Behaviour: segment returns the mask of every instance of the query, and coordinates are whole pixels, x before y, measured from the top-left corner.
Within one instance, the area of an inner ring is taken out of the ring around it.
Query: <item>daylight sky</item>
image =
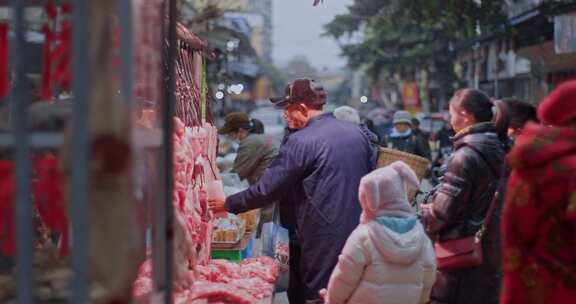
[[[345,59],[338,56],[340,50],[332,38],[320,36],[324,32],[323,25],[331,21],[336,14],[342,13],[346,12],[346,6],[353,2],[350,0],[326,0],[318,6],[314,7],[312,5],[313,0],[273,0],[273,58],[278,65],[283,65],[296,55],[306,55],[312,64],[319,69],[326,67],[332,70],[342,67],[346,64]]]

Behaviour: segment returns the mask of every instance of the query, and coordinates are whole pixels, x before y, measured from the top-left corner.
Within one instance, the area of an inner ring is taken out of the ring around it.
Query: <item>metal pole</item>
[[[89,94],[90,74],[89,47],[90,43],[89,30],[90,19],[89,8],[89,1],[75,0],[73,14],[73,91],[74,95],[72,127],[71,200],[72,238],[73,243],[72,258],[72,265],[74,272],[72,303],[87,303],[89,299],[88,292],[88,275],[87,271],[88,259],[88,226],[89,170],[90,148],[89,117]]]
[[[164,188],[164,202],[166,210],[165,223],[165,236],[166,240],[165,257],[165,290],[164,299],[167,304],[172,303],[172,290],[173,256],[174,239],[173,222],[174,211],[172,199],[173,185],[173,147],[172,143],[173,125],[173,117],[175,101],[175,64],[177,44],[176,41],[176,0],[169,0],[168,23],[168,52],[166,53],[165,62],[167,81],[165,88],[165,95],[163,117],[163,129],[164,133],[163,140],[164,150],[163,159],[164,177],[165,181]]]
[[[132,0],[122,0],[119,2],[120,8],[120,16],[119,20],[120,24],[120,51],[121,67],[122,89],[122,95],[125,103],[129,106],[131,106],[133,102],[133,93],[132,89],[133,77],[133,63],[132,58],[133,50],[132,7]]]
[[[23,16],[24,12],[24,6],[21,0],[12,0],[14,28],[15,36],[12,55],[12,60],[16,78],[12,99],[14,113],[13,120],[13,128],[15,139],[16,183],[16,206],[15,211],[17,239],[16,244],[16,260],[18,291],[18,303],[33,303],[33,272],[32,265],[33,253],[32,204],[30,194],[30,169],[30,149],[28,143],[28,127],[27,112],[28,100],[24,85],[25,78],[24,61],[24,32],[25,28]]]
[[[499,99],[499,81],[499,72],[497,71],[495,75],[495,79],[494,92],[494,98]]]
[[[152,212],[151,216],[152,222],[152,248],[153,276],[154,288],[157,293],[165,292],[166,277],[165,270],[165,259],[166,237],[165,233],[166,229],[166,223],[165,219],[166,210],[164,200],[165,195],[163,191],[165,186],[166,181],[164,177],[167,173],[163,167],[165,155],[162,145],[161,148],[154,152],[153,158],[159,173],[155,180],[159,186],[155,197],[159,202],[152,204]],[[165,27],[166,5],[163,1],[159,6],[161,21],[161,38],[158,42],[162,53],[162,84],[166,86],[165,78],[166,74],[166,34]],[[161,115],[160,123],[162,132],[161,145],[164,144],[164,138],[170,134],[165,133],[163,128],[165,123],[163,103],[158,104],[163,106],[157,109]],[[166,95],[165,88],[162,94]]]

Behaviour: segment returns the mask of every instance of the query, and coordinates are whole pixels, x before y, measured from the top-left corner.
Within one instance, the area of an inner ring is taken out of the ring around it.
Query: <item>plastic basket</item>
[[[396,161],[402,161],[412,168],[416,174],[420,181],[424,178],[428,169],[430,163],[429,160],[423,157],[393,149],[387,148],[380,148],[378,163],[379,168],[386,166]],[[412,201],[416,194],[416,190],[411,190],[408,194],[409,201]]]
[[[213,246],[211,253],[212,259],[224,259],[228,260],[232,262],[238,262],[244,259],[254,255],[254,237],[245,236],[243,240],[236,247],[228,249],[224,249]]]

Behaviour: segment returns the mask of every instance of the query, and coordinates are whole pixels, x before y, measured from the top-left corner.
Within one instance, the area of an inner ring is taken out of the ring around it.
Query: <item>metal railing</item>
[[[31,101],[25,91],[25,34],[24,9],[31,6],[41,7],[46,4],[46,0],[0,0],[0,7],[10,7],[12,12],[11,25],[14,35],[10,56],[10,64],[14,72],[14,83],[9,100],[11,111],[11,133],[0,133],[0,148],[12,149],[15,161],[16,191],[15,209],[16,237],[16,259],[17,303],[36,303],[34,296],[34,271],[33,267],[34,239],[32,215],[33,209],[31,194],[31,151],[36,149],[61,147],[64,141],[62,132],[48,132],[30,131],[28,121],[28,106]],[[72,103],[71,162],[70,208],[69,213],[72,226],[72,237],[71,266],[73,273],[71,303],[89,303],[88,247],[89,243],[88,223],[90,140],[90,120],[89,109],[91,93],[91,77],[88,38],[90,34],[90,0],[70,0],[73,6],[72,19],[73,28],[72,47],[72,90],[74,98]],[[174,61],[176,57],[176,0],[165,0],[163,7],[168,10],[167,31],[163,40],[158,42],[163,48],[166,44],[164,40],[168,40],[168,49],[164,58],[165,75],[164,98],[162,113],[162,141],[149,140],[143,146],[160,150],[162,155],[159,165],[161,169],[162,189],[154,208],[153,240],[155,291],[163,293],[166,304],[172,301],[172,264],[173,259],[172,200],[172,118],[174,111]],[[128,106],[133,107],[133,39],[132,0],[118,0],[120,34],[121,84],[122,96]]]

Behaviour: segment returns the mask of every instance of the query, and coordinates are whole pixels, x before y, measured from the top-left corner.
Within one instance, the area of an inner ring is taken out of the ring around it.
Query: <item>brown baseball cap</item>
[[[277,109],[285,109],[289,104],[301,103],[309,105],[325,105],[327,94],[322,86],[313,80],[304,78],[305,79],[297,79],[285,88],[285,95],[281,97],[271,98],[271,101]]]
[[[231,132],[236,129],[240,128],[249,129],[251,124],[249,116],[245,113],[241,112],[235,112],[227,114],[225,118],[225,122],[223,127],[219,129],[218,134],[226,134]]]

